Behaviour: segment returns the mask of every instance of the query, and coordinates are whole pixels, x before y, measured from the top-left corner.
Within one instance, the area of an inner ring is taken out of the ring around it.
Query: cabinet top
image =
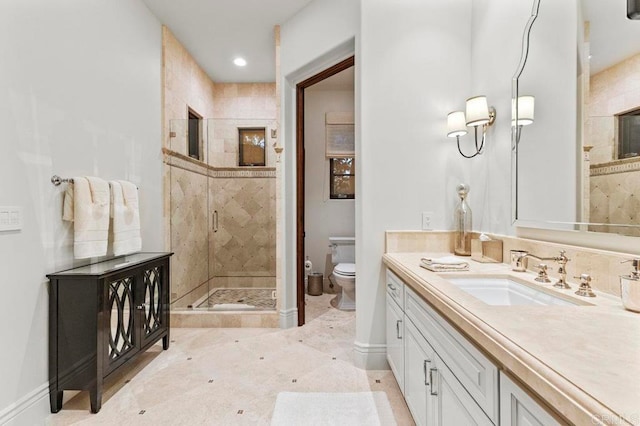
[[[149,253],[136,253],[115,258],[99,262],[53,273],[46,276],[50,279],[53,278],[79,276],[98,276],[114,272],[151,261],[171,256],[174,253],[168,252],[151,252]]]

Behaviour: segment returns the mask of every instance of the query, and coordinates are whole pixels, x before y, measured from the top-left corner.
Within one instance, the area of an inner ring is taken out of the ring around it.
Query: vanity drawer
[[[469,342],[420,297],[411,288],[406,288],[406,297],[405,314],[417,327],[471,396],[492,421],[494,424],[498,424],[499,413],[498,404],[498,369],[491,361]]]
[[[405,285],[403,281],[389,269],[387,269],[386,274],[386,286],[387,294],[397,303],[400,308],[404,311],[405,303],[404,301]]]

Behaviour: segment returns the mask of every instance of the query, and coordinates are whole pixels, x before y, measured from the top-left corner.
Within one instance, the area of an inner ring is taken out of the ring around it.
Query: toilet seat
[[[336,274],[347,277],[355,277],[356,273],[355,263],[340,263],[335,266],[335,267],[333,271],[334,274]]]

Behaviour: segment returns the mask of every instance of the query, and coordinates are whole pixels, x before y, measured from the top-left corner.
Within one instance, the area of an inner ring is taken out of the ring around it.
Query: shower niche
[[[277,124],[273,119],[227,119],[201,119],[198,125],[200,152],[199,159],[189,155],[189,131],[195,127],[186,120],[170,120],[168,148],[165,152],[165,182],[169,188],[170,249],[175,253],[172,264],[171,310],[242,311],[276,311],[276,182],[275,155],[271,147],[276,140],[270,137]],[[251,133],[252,137],[245,142],[244,149],[253,152],[264,151],[264,162],[260,165],[241,165],[241,137],[248,134],[248,129],[264,131]]]

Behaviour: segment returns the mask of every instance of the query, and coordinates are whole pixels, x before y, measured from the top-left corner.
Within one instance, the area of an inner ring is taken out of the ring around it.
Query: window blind
[[[325,117],[326,139],[326,158],[346,158],[355,157],[355,145],[354,124],[353,113],[349,112],[328,112]]]

